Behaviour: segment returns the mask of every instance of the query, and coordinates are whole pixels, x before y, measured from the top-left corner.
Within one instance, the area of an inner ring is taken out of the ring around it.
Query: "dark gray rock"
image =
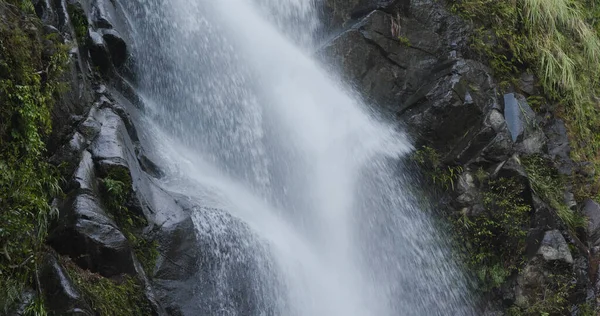
[[[131,141],[124,122],[114,111],[108,108],[103,108],[98,111],[96,118],[102,125],[100,132],[95,140],[90,147],[93,158],[97,163],[100,172],[104,174],[108,174],[110,168],[126,168],[129,174],[129,162],[131,158],[136,156],[133,153],[135,147]]]
[[[573,258],[570,251],[567,243],[565,239],[562,235],[558,230],[554,230],[550,231],[547,231],[544,236],[539,249],[537,253],[547,262],[556,261],[561,261],[568,264],[573,264]]]
[[[591,199],[587,199],[583,204],[582,214],[588,219],[588,225],[586,231],[589,243],[591,247],[600,246],[600,205]]]
[[[71,137],[69,141],[57,150],[54,154],[50,159],[50,162],[55,165],[62,165],[62,172],[64,176],[68,176],[73,173],[79,162],[85,149],[86,149],[88,145],[88,141],[84,138],[85,137],[76,131]]]
[[[159,235],[160,253],[155,274],[155,278],[165,280],[183,280],[197,272],[199,267],[199,248],[194,225],[191,218],[189,217],[174,225],[171,225],[162,229]]]
[[[332,20],[327,23],[334,27],[338,27],[347,24],[350,20],[360,18],[375,10],[386,10],[390,12],[396,11],[399,7],[401,3],[406,3],[409,1],[403,0],[328,0],[324,1],[325,8],[330,13],[326,16]]]
[[[574,164],[570,157],[571,150],[567,130],[563,121],[559,119],[553,119],[550,123],[545,125],[544,132],[548,138],[547,153],[556,166],[559,172],[564,175],[571,175],[575,168]]]
[[[37,15],[41,19],[44,24],[56,25],[58,18],[55,12],[53,5],[51,1],[45,0],[32,0]]]
[[[128,50],[125,41],[119,32],[114,29],[99,29],[98,31],[100,32],[110,54],[112,62],[115,67],[119,67],[124,64],[128,57]]]
[[[75,171],[71,180],[68,187],[68,192],[75,190],[78,194],[82,194],[87,193],[96,195],[98,194],[97,181],[94,168],[94,164],[89,151],[84,151],[79,165]]]
[[[520,90],[528,95],[536,95],[539,93],[537,88],[536,85],[536,81],[535,76],[531,73],[530,73],[524,72],[526,73],[522,73],[519,82],[518,86]]]
[[[111,54],[103,37],[101,34],[89,28],[88,35],[88,47],[90,54],[93,63],[99,67],[101,71],[106,72],[110,71],[112,68],[112,63]]]
[[[86,302],[63,268],[58,261],[54,254],[46,253],[41,267],[39,273],[39,277],[42,288],[41,290],[44,295],[45,306],[51,314],[60,315],[84,315],[91,316],[95,314]]]
[[[93,195],[81,194],[68,199],[62,203],[58,225],[51,233],[49,237],[49,244],[61,254],[68,255],[81,267],[108,277],[125,273],[134,275],[135,269],[131,249],[125,236],[116,228],[116,224],[110,219],[97,199]]]
[[[116,25],[117,21],[117,13],[113,4],[112,0],[92,0],[91,5],[91,18],[92,22],[96,28],[112,28]]]

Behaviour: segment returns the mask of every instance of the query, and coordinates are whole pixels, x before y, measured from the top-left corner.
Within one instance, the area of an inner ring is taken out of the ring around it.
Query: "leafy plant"
[[[523,158],[523,165],[527,172],[533,192],[535,193],[554,209],[563,222],[574,232],[577,228],[583,227],[586,223],[585,218],[571,210],[565,203],[563,193],[565,189],[564,183],[556,171],[552,166],[551,162],[538,155]]]
[[[34,276],[39,260],[39,254],[47,233],[48,220],[57,214],[57,210],[50,205],[51,199],[60,193],[58,174],[54,168],[46,162],[44,139],[51,131],[51,109],[61,88],[61,77],[68,58],[66,47],[54,39],[49,39],[56,51],[51,57],[43,54],[44,45],[40,31],[42,27],[41,23],[34,13],[31,1],[0,1],[3,18],[0,24],[0,208],[0,246],[0,312],[5,313],[20,295],[24,287],[34,286]],[[30,307],[39,313],[41,308]]]
[[[475,270],[485,290],[489,290],[501,286],[507,278],[519,269],[522,263],[522,257],[524,252],[526,231],[529,223],[529,215],[532,208],[520,197],[525,187],[513,179],[502,178],[488,182],[482,195],[484,210],[477,214],[463,214],[454,220],[458,236],[466,246],[469,257],[469,263]]]
[[[435,184],[440,186],[446,190],[455,190],[455,182],[463,171],[462,166],[446,166],[442,164],[440,156],[432,147],[424,146],[413,154],[412,158],[422,167],[423,167],[430,180]]]

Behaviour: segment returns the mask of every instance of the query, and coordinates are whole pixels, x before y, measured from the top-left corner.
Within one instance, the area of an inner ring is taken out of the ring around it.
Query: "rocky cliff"
[[[558,108],[547,95],[551,89],[544,88],[539,78],[523,65],[508,72],[516,79],[508,81],[490,55],[496,58],[501,54],[490,42],[488,54],[476,50],[480,33],[490,26],[469,20],[469,6],[478,1],[390,1],[352,2],[331,0],[326,5],[334,17],[332,29],[344,29],[320,51],[324,59],[342,71],[344,77],[385,113],[397,117],[412,135],[419,148],[413,157],[424,169],[424,177],[446,194],[438,203],[444,209],[457,235],[457,245],[465,254],[464,260],[478,278],[476,287],[481,296],[481,314],[550,315],[594,315],[597,294],[596,223],[598,204],[587,196],[572,193],[588,189],[594,178],[588,167],[590,162],[572,161],[571,143],[580,136],[570,133]],[[518,11],[518,4],[506,4]],[[501,41],[502,33],[496,33],[497,41]],[[589,180],[580,182],[582,176]]]
[[[153,182],[163,173],[144,153],[134,123],[142,105],[131,86],[136,84],[128,54],[128,32],[118,1],[100,0],[0,1],[2,53],[0,67],[2,104],[15,104],[35,97],[30,107],[43,110],[46,120],[29,120],[40,147],[33,153],[21,145],[29,134],[6,122],[27,120],[29,112],[0,111],[0,135],[2,139],[0,207],[3,211],[0,239],[5,246],[0,264],[1,311],[9,315],[28,315],[36,311],[59,315],[184,315],[194,295],[183,289],[191,274],[211,273],[213,257],[202,251],[202,241],[196,238],[190,213],[202,207],[186,198],[163,190]],[[423,175],[440,194],[440,216],[446,217],[456,233],[456,246],[477,279],[475,286],[480,298],[481,314],[550,315],[593,315],[596,304],[600,207],[594,200],[573,194],[581,184],[572,180],[575,175],[593,177],[583,163],[572,161],[569,129],[552,107],[532,102],[541,93],[538,78],[526,71],[518,72],[519,79],[505,85],[490,60],[471,48],[476,28],[447,3],[433,0],[326,0],[323,11],[328,32],[333,36],[317,54],[382,112],[398,121],[413,137],[418,149],[412,158],[423,170]],[[29,170],[31,180],[17,184],[6,169]],[[5,49],[9,45],[33,52],[24,62]],[[252,296],[239,275],[230,276],[243,296]],[[14,69],[25,66],[36,78],[14,77]],[[30,195],[18,199],[14,192],[27,189]],[[30,88],[13,99],[17,86]],[[40,204],[23,206],[33,195]],[[51,119],[53,130],[39,128]],[[43,172],[48,183],[37,183]],[[32,248],[31,252],[19,253],[22,247]],[[30,157],[31,163],[21,163],[22,157]],[[242,225],[231,218],[228,225]],[[38,206],[48,204],[42,214]],[[234,235],[223,237],[236,242]]]

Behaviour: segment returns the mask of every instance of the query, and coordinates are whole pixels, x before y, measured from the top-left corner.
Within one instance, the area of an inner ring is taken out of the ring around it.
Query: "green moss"
[[[484,290],[489,290],[500,287],[506,279],[521,267],[525,245],[526,230],[528,226],[531,207],[525,203],[521,195],[524,189],[523,185],[518,183],[513,179],[502,178],[488,182],[485,186],[482,195],[482,199],[484,210],[477,214],[462,214],[453,219],[458,237],[465,246],[468,254],[468,261],[472,268],[476,271]]]
[[[575,278],[570,269],[560,264],[545,263],[544,268],[544,281],[540,284],[531,285],[525,289],[526,293],[530,294],[527,298],[527,302],[526,307],[511,306],[508,310],[508,315],[513,316],[533,316],[544,315],[551,316],[571,315],[570,311],[571,305],[568,299],[574,294],[575,286]],[[577,315],[586,315],[581,313]]]
[[[138,259],[148,274],[152,275],[155,264],[158,257],[158,246],[156,242],[142,237],[142,231],[148,224],[147,220],[140,214],[134,214],[126,205],[132,194],[131,177],[126,168],[112,168],[109,172],[106,178],[101,179],[101,187],[103,195],[103,199],[109,209],[110,213],[119,227],[131,244]]]
[[[446,190],[454,190],[455,186],[455,182],[463,171],[462,166],[447,166],[442,163],[440,155],[432,148],[427,146],[426,145],[413,153],[412,159],[420,165],[424,170],[429,179],[435,184]]]
[[[533,192],[537,195],[556,211],[557,214],[561,219],[572,231],[576,231],[577,228],[584,227],[586,221],[584,217],[573,211],[565,204],[564,199],[565,186],[563,181],[556,170],[552,166],[552,162],[537,155],[532,156],[521,159],[527,172]]]
[[[117,279],[109,279],[80,268],[71,261],[62,258],[62,264],[64,265],[69,276],[77,287],[81,290],[84,298],[96,314],[100,316],[119,316],[142,315],[153,315],[152,309],[144,293],[143,285],[137,280],[128,276],[122,276]]]
[[[401,44],[408,47],[412,47],[411,46],[410,40],[407,37],[403,36],[399,36],[398,39]]]
[[[85,13],[82,8],[78,5],[69,3],[67,5],[67,10],[71,20],[77,40],[80,44],[84,44],[86,40],[88,28],[89,24],[88,23],[87,17]]]
[[[50,200],[60,192],[56,170],[46,162],[44,140],[51,130],[51,110],[61,86],[60,80],[64,66],[68,61],[67,49],[59,43],[54,42],[55,54],[49,57],[43,54],[42,37],[40,33],[42,26],[38,18],[32,15],[31,1],[0,1],[0,8],[3,18],[0,22],[0,211],[0,246],[0,312],[5,312],[25,286],[32,286],[33,280],[32,276],[39,260],[38,256],[46,235],[48,219],[57,213],[50,205]]]

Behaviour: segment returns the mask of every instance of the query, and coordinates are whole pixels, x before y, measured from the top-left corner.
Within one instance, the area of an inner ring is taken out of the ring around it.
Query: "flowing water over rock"
[[[202,255],[200,269],[183,284],[182,311],[190,315],[472,315],[466,280],[451,257],[449,241],[436,229],[428,204],[412,194],[415,180],[402,164],[402,157],[412,150],[409,140],[392,124],[381,119],[311,57],[314,33],[319,29],[316,4],[309,0],[171,0],[122,1],[131,32],[136,81],[144,104],[144,113],[138,126],[145,146],[165,173],[160,186],[188,197],[195,204],[193,218]]]

